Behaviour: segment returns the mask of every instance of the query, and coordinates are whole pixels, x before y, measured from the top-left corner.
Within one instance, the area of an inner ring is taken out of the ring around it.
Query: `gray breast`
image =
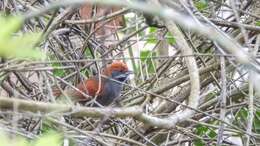
[[[120,83],[110,80],[107,79],[107,80],[104,85],[103,90],[104,91],[103,94],[100,95],[97,99],[97,101],[101,104],[105,106],[111,104],[116,98],[117,100],[120,95],[123,87],[124,86]]]

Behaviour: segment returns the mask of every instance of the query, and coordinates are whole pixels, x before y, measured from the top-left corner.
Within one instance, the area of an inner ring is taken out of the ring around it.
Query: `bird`
[[[90,96],[91,98],[85,96],[85,95],[74,89],[71,89],[65,90],[65,94],[69,97],[70,97],[75,101],[88,101],[94,98],[96,99],[97,103],[103,106],[107,106],[118,99],[120,96],[124,85],[122,84],[124,83],[129,79],[129,75],[133,73],[133,72],[129,70],[126,64],[120,61],[115,61],[105,67],[101,72],[101,76],[97,75],[90,77],[87,79],[79,83],[76,87],[77,89]],[[54,93],[54,96],[60,96],[62,92],[57,92],[57,89]]]

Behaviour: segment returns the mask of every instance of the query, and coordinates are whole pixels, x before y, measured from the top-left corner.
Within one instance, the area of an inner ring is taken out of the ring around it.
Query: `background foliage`
[[[109,31],[104,37],[101,31],[106,31],[106,24],[115,17],[106,17],[97,23],[96,19],[103,16],[90,17],[86,23],[80,22],[82,18],[81,7],[63,7],[59,6],[52,11],[44,12],[34,17],[30,14],[45,8],[51,7],[54,1],[50,0],[31,1],[23,0],[0,1],[0,54],[1,58],[0,67],[0,96],[49,103],[57,103],[53,93],[53,87],[64,89],[74,86],[85,78],[97,74],[98,70],[113,60],[118,59],[125,61],[135,73],[125,87],[120,103],[122,108],[136,105],[143,108],[145,113],[161,118],[181,112],[184,108],[172,100],[182,103],[187,104],[191,89],[188,70],[184,58],[189,56],[182,56],[182,47],[177,45],[179,36],[174,36],[168,31],[167,26],[159,28],[149,26],[142,13],[136,10],[128,10],[115,15],[119,17],[125,16],[123,28]],[[12,145],[17,146],[53,146],[65,144],[74,145],[181,145],[189,144],[198,146],[209,145],[259,145],[260,123],[259,98],[257,93],[251,88],[250,69],[238,63],[234,55],[219,49],[218,44],[199,34],[179,26],[183,36],[193,51],[200,74],[200,97],[199,106],[195,114],[189,119],[179,123],[173,128],[167,129],[150,126],[132,118],[115,118],[109,117],[97,118],[83,117],[77,118],[54,113],[48,114],[18,111],[14,106],[12,110],[2,109],[0,115],[0,130],[6,132],[0,136],[0,146]],[[166,0],[161,3],[183,14],[194,17],[205,24],[208,20],[217,28],[234,39],[234,41],[247,48],[247,52],[252,53],[258,58],[258,53],[260,38],[259,34],[260,30],[259,23],[260,17],[259,0],[237,0],[233,3],[227,0],[218,1],[212,0],[188,0],[184,2]],[[227,81],[223,81],[221,62],[220,57],[225,59],[224,76]],[[166,100],[148,93],[155,93],[170,100]],[[159,22],[164,25],[165,20],[160,17]],[[222,97],[225,84],[226,96]],[[254,103],[250,105],[250,97],[252,97]],[[225,111],[223,117],[220,116],[223,110]],[[223,98],[227,100],[223,106]],[[219,132],[222,126],[223,133]],[[252,79],[257,81],[257,76]],[[248,131],[251,125],[252,130]]]

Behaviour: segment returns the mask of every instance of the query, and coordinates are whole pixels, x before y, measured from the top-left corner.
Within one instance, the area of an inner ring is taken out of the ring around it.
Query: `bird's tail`
[[[52,93],[54,97],[58,97],[62,95],[62,93],[61,88],[57,86],[53,86],[52,89]]]
[[[79,92],[73,89],[62,89],[62,88],[57,86],[53,86],[52,88],[52,92],[53,96],[57,98],[57,102],[58,101],[62,103],[67,103],[84,102],[88,101],[92,98],[88,98],[83,95]]]

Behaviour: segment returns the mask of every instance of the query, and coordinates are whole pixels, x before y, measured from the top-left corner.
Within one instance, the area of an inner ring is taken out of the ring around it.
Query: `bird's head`
[[[111,77],[111,78],[121,82],[125,82],[128,78],[131,73],[132,75],[132,71],[129,71],[127,65],[125,63],[118,61],[114,61],[113,63],[109,65],[104,69],[104,73],[103,74],[109,77]]]

